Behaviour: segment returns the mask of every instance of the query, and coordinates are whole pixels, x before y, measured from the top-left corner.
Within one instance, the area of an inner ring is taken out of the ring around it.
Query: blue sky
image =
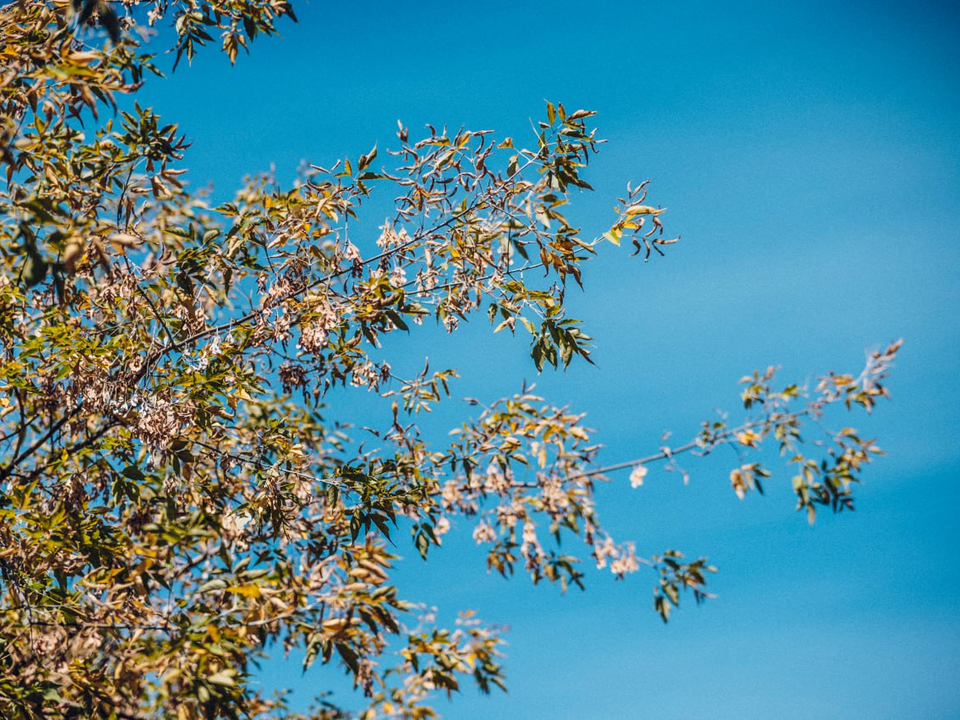
[[[211,181],[225,198],[244,173],[275,167],[288,180],[302,158],[321,165],[390,144],[398,117],[414,130],[426,123],[493,129],[522,141],[547,99],[596,110],[600,135],[609,141],[586,177],[598,191],[577,199],[577,217],[589,237],[609,227],[612,206],[628,180],[652,179],[652,200],[668,207],[667,228],[683,241],[647,264],[611,247],[585,273],[586,292],[570,300],[597,340],[597,369],[583,365],[537,378],[522,341],[496,336],[480,321],[430,360],[459,367],[464,376],[453,392],[490,399],[516,391],[525,377],[552,401],[586,411],[611,463],[647,455],[667,428],[685,440],[719,407],[737,409],[737,378],[756,367],[781,364],[783,377],[802,381],[828,369],[857,371],[865,351],[902,336],[906,342],[889,388],[894,396],[869,419],[855,418],[888,452],[867,474],[855,514],[820,518],[812,529],[792,508],[787,469],[774,478],[767,497],[737,501],[726,480],[734,454],[685,463],[692,482],[654,470],[642,490],[631,492],[624,476],[600,490],[600,507],[616,537],[634,538],[645,554],[671,547],[709,557],[721,569],[712,584],[720,596],[700,609],[689,603],[664,627],[651,609],[649,575],[619,583],[591,576],[585,594],[488,576],[473,541],[451,537],[426,565],[410,561],[399,575],[402,590],[438,606],[443,618],[469,606],[485,619],[510,626],[507,666],[509,694],[482,698],[472,689],[441,710],[446,718],[719,717],[960,718],[960,531],[954,515],[960,504],[960,381],[960,13],[952,3],[593,3],[379,3],[315,2],[295,5],[301,23],[283,25],[283,39],[259,40],[235,68],[209,52],[167,81],[150,81],[139,99],[178,124],[195,142],[186,159],[195,184]],[[326,669],[301,677],[296,666],[269,665],[266,683],[292,682],[307,695],[339,681]]]

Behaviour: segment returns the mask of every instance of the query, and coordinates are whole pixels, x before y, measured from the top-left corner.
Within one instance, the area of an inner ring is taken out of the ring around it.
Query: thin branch
[[[79,413],[80,407],[78,406],[64,415],[60,420],[55,423],[38,439],[28,448],[18,455],[15,456],[6,467],[0,470],[0,481],[9,477],[13,470],[18,464],[32,455],[38,450],[64,426],[68,422],[71,420]]]
[[[662,460],[667,460],[676,455],[697,449],[711,450],[715,447],[727,442],[735,435],[767,424],[771,420],[767,419],[749,421],[739,426],[726,429],[712,436],[706,445],[699,437],[683,445],[672,448],[664,448],[658,453],[642,458],[613,464],[568,476],[567,480],[573,480],[600,475],[628,468],[633,468]],[[777,422],[793,422],[810,415],[815,411],[811,406],[803,410],[793,413],[787,413],[779,417]]]
[[[268,470],[275,467],[275,466],[258,459],[224,451],[214,445],[195,439],[191,439],[190,442],[205,448],[216,454],[220,457],[226,457],[241,462],[253,465],[259,469],[264,469]],[[342,490],[349,490],[342,483],[330,478],[317,476],[297,471],[285,469],[282,470],[278,469],[278,472],[329,485],[336,487]]]

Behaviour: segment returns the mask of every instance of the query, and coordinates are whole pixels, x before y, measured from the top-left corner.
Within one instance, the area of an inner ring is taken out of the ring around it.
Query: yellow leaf
[[[249,598],[261,598],[261,590],[259,586],[254,584],[246,584],[244,585],[227,587],[226,591]]]
[[[208,682],[218,685],[225,686],[233,686],[236,684],[234,679],[235,671],[231,670],[224,670],[207,677]]]
[[[652,215],[656,216],[664,212],[665,208],[655,208],[651,206],[636,204],[637,205],[632,205],[626,208],[625,213],[628,216],[643,215]]]
[[[611,230],[603,234],[604,238],[615,245],[620,246],[620,239],[622,235],[622,230],[618,228],[611,228]]]
[[[748,430],[737,434],[737,439],[740,444],[751,447],[757,447],[757,442],[761,439],[759,435],[751,430]]]

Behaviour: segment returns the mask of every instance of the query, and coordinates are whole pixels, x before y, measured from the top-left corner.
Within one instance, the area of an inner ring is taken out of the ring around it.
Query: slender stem
[[[60,430],[63,426],[77,415],[80,409],[78,405],[55,423],[39,438],[28,448],[18,455],[15,456],[6,467],[0,470],[0,480],[7,479],[17,465],[32,455]]]
[[[725,429],[711,438],[706,448],[699,438],[689,441],[683,445],[672,448],[664,448],[658,453],[634,460],[621,462],[609,465],[568,476],[567,480],[572,480],[606,474],[618,470],[640,466],[661,460],[670,459],[673,455],[681,454],[699,448],[710,449],[728,441],[735,435],[766,424],[770,419],[749,421],[737,427]],[[808,408],[801,411],[784,414],[780,421],[795,421],[807,416],[813,412],[812,408]]]

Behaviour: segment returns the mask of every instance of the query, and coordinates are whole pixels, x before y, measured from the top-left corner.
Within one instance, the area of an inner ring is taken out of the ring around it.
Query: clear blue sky
[[[472,541],[450,538],[428,564],[408,562],[399,579],[405,594],[436,604],[446,619],[465,607],[509,627],[508,694],[482,698],[472,688],[442,711],[447,718],[960,717],[960,477],[960,14],[953,3],[600,2],[592,3],[315,2],[295,5],[301,24],[285,24],[282,40],[259,40],[234,69],[210,52],[168,81],[150,81],[141,97],[196,141],[186,160],[196,184],[211,180],[225,197],[243,173],[275,166],[286,179],[303,158],[321,165],[391,143],[397,117],[413,129],[429,123],[489,128],[522,139],[548,99],[599,111],[600,134],[609,140],[587,178],[598,191],[582,198],[578,215],[588,236],[601,231],[626,180],[653,179],[653,201],[668,206],[668,229],[684,236],[666,257],[646,264],[613,249],[585,273],[586,293],[572,301],[597,340],[599,369],[585,366],[538,378],[538,388],[554,402],[587,411],[612,463],[648,454],[665,428],[686,439],[716,407],[737,408],[737,379],[752,368],[781,363],[784,376],[802,380],[827,369],[858,370],[864,350],[903,336],[906,344],[890,385],[894,398],[863,424],[889,454],[868,471],[855,515],[822,516],[812,529],[792,508],[786,469],[773,480],[768,497],[737,501],[726,479],[734,454],[686,464],[693,478],[686,488],[677,476],[654,471],[641,491],[630,491],[624,476],[601,490],[600,504],[616,537],[635,538],[644,554],[672,547],[710,558],[721,568],[712,585],[720,597],[699,609],[688,603],[666,627],[652,612],[648,574],[615,584],[608,576],[590,576],[587,592],[560,596],[556,589],[489,576]],[[444,360],[464,371],[455,393],[492,399],[536,378],[524,347],[476,323]],[[293,664],[268,666],[265,679],[310,694],[336,682],[328,669],[302,676]]]

